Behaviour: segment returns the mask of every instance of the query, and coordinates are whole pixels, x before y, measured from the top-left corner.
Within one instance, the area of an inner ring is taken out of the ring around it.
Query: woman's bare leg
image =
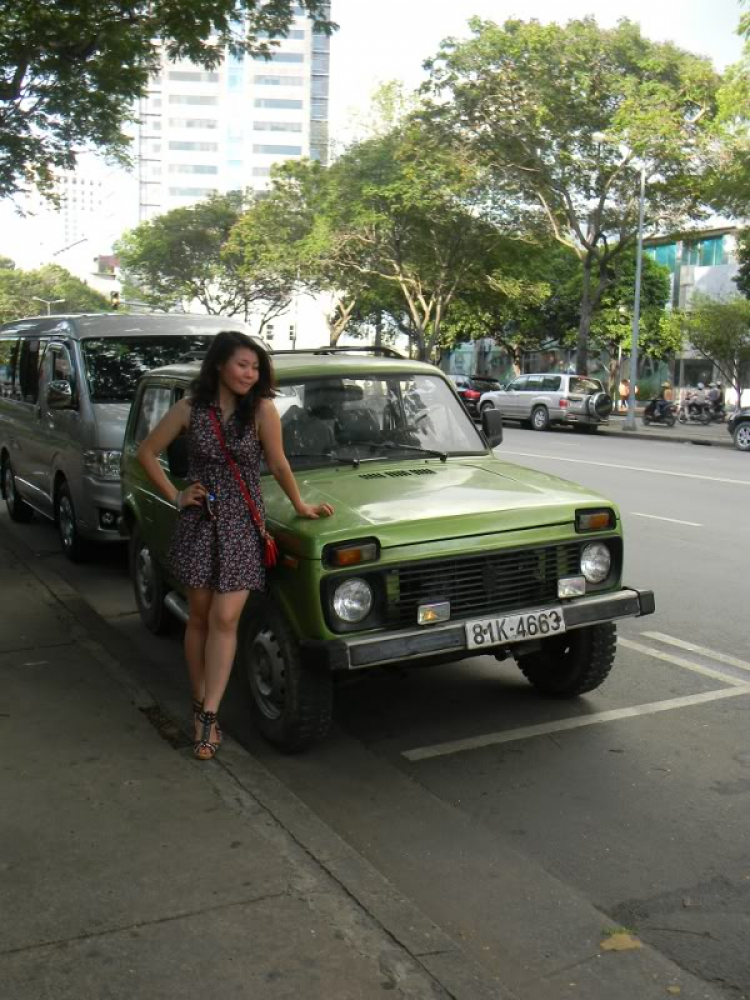
[[[184,649],[193,701],[203,703],[205,695],[205,651],[209,628],[209,614],[214,592],[207,589],[189,588],[187,593],[189,608],[189,616],[184,639]],[[196,739],[199,734],[196,727]]]
[[[217,712],[229,680],[237,645],[237,631],[240,617],[248,596],[249,591],[238,591],[222,594],[214,593],[210,606],[208,618],[208,635],[205,647],[205,682],[203,704],[206,711]]]

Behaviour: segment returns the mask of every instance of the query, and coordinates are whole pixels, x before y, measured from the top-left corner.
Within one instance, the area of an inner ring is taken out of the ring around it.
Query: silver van
[[[519,376],[500,390],[484,392],[479,400],[479,414],[488,409],[496,409],[501,412],[504,420],[520,421],[522,425],[542,432],[555,425],[569,425],[584,431],[595,432],[598,426],[607,422],[612,410],[612,400],[599,380],[588,376],[554,373],[540,373]]]
[[[0,326],[0,480],[8,511],[14,521],[27,522],[35,511],[57,522],[63,551],[74,562],[84,557],[87,541],[118,541],[120,509],[120,456],[129,409],[139,377],[149,369],[202,356],[214,335],[225,328],[251,332],[243,322],[216,316],[95,314],[26,318]]]

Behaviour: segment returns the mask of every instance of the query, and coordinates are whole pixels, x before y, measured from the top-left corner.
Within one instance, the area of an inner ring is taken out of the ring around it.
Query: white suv
[[[480,415],[485,409],[494,408],[501,412],[504,419],[520,421],[524,425],[541,432],[554,424],[572,425],[593,433],[601,423],[606,423],[612,411],[612,401],[599,380],[586,376],[551,373],[521,375],[501,389],[484,393],[479,400]]]

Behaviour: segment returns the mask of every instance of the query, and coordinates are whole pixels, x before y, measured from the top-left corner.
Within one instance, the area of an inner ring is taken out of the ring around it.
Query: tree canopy
[[[431,65],[432,118],[453,130],[494,176],[495,186],[494,212],[521,229],[550,234],[581,261],[583,274],[577,347],[579,368],[584,371],[592,318],[612,280],[612,261],[633,244],[637,232],[640,164],[647,174],[646,230],[668,231],[701,214],[705,160],[716,138],[719,78],[708,60],[683,51],[671,44],[645,40],[636,24],[622,19],[615,28],[603,29],[590,17],[563,25],[509,20],[503,26],[473,18],[471,39],[446,41]]]
[[[703,295],[695,295],[691,303],[691,309],[682,315],[685,332],[693,347],[704,357],[713,362],[723,378],[737,392],[737,401],[741,398],[742,387],[750,372],[750,300],[738,296],[724,301],[709,298]]]
[[[25,271],[12,267],[0,267],[0,322],[6,322],[26,316],[44,315],[47,308],[39,299],[55,304],[51,306],[53,312],[79,312],[83,313],[107,311],[111,306],[108,299],[63,268],[57,265],[47,265],[37,270]]]
[[[124,158],[129,141],[124,128],[132,113],[133,103],[146,93],[149,76],[159,68],[162,49],[172,61],[184,59],[209,69],[219,65],[227,49],[234,54],[268,55],[292,24],[295,6],[304,9],[318,31],[330,32],[334,26],[328,19],[328,0],[189,0],[131,0],[127,4],[114,0],[3,0],[0,40],[0,197],[14,194],[32,182],[48,194],[52,189],[55,168],[73,168],[78,150],[88,146]]]

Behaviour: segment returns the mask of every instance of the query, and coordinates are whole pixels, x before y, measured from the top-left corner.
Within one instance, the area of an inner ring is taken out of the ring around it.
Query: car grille
[[[417,609],[420,604],[441,601],[450,601],[452,618],[496,613],[547,603],[557,599],[558,578],[580,574],[580,542],[562,545],[496,552],[481,556],[452,559],[431,560],[403,566],[395,571],[398,586],[389,585],[389,618],[403,627],[417,624]]]

